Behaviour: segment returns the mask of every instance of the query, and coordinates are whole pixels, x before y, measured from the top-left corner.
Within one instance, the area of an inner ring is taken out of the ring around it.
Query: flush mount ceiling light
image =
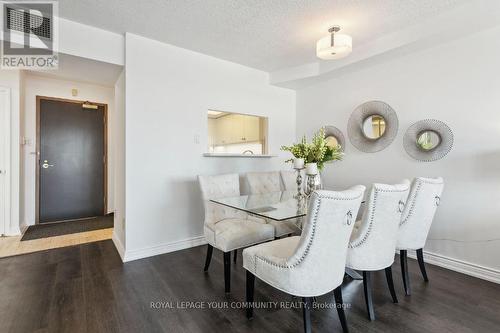
[[[351,36],[343,34],[339,34],[340,28],[339,26],[333,26],[327,31],[331,34],[320,39],[317,43],[317,48],[316,53],[319,58],[326,60],[339,59],[344,57],[351,53],[352,49],[352,40]]]

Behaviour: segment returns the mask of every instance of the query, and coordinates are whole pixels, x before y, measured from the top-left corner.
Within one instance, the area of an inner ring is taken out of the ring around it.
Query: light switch
[[[76,89],[72,89],[71,92],[72,96],[74,97],[78,95],[78,90]]]
[[[199,144],[200,143],[200,139],[199,135],[195,135],[194,138],[194,142],[195,144]]]

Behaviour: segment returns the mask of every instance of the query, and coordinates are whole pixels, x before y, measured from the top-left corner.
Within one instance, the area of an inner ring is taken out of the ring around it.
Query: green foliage
[[[297,158],[301,158],[305,160],[303,161],[306,161],[310,151],[310,146],[307,142],[305,134],[301,139],[300,143],[294,144],[291,146],[283,146],[282,145],[281,150],[291,152],[294,157]],[[286,162],[293,162],[293,159],[288,159],[290,160],[286,160]]]
[[[327,145],[324,128],[321,128],[313,137],[311,143],[307,143],[306,136],[303,136],[300,142],[289,146],[282,146],[281,150],[290,152],[296,158],[300,158],[304,159],[305,163],[317,163],[319,171],[323,169],[325,163],[342,159],[344,154],[340,145],[333,147]],[[290,159],[285,162],[293,162],[293,159]]]

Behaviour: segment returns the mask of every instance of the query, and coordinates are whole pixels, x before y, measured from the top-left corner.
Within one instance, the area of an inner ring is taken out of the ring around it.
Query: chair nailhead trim
[[[325,195],[321,195],[316,192],[313,193],[319,198],[319,202],[315,210],[312,221],[312,229],[311,236],[305,250],[302,255],[298,260],[293,263],[283,265],[277,264],[255,254],[255,259],[259,259],[266,263],[279,269],[288,269],[293,268],[299,265],[305,259],[308,254],[313,242],[315,235],[317,219],[319,211],[321,204],[321,199],[331,199],[339,201],[354,200],[359,199],[362,195],[362,194],[356,197],[347,198],[343,198],[333,197]],[[257,270],[257,260],[254,261],[254,272],[258,271]]]
[[[408,190],[389,190],[375,189],[375,192],[372,206],[373,208],[371,212],[369,225],[366,233],[361,240],[357,242],[353,242],[349,244],[349,248],[355,248],[360,246],[366,242],[373,228],[373,222],[377,205],[376,206],[377,199],[379,192],[392,193],[399,193],[407,191]]]
[[[419,179],[417,186],[415,193],[415,194],[412,199],[411,204],[408,215],[402,221],[401,219],[400,226],[401,226],[406,223],[413,214],[419,192],[420,192],[422,184],[422,183]]]
[[[417,200],[418,195],[420,192],[423,183],[424,184],[435,185],[439,185],[443,183],[441,183],[429,182],[420,179],[416,181],[418,182],[415,194],[412,199],[410,208],[408,214],[400,223],[400,227],[406,223],[408,222],[408,221],[412,216],[414,212],[415,207]],[[439,203],[436,204],[439,205]]]

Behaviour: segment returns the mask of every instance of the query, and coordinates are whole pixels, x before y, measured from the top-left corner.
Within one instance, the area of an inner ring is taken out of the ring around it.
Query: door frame
[[[4,87],[0,87],[0,94],[6,95],[5,106],[5,114],[3,116],[5,121],[3,128],[0,129],[5,135],[4,159],[5,163],[4,168],[0,170],[4,179],[3,186],[0,190],[4,192],[2,196],[4,199],[3,206],[3,212],[0,212],[3,216],[1,223],[3,224],[2,228],[4,232],[0,232],[0,235],[11,235],[11,199],[11,178],[10,174],[11,170],[11,103],[11,92],[10,88]]]
[[[104,179],[103,183],[104,189],[104,204],[103,215],[107,215],[107,203],[108,193],[107,194],[108,185],[107,187],[108,177],[108,105],[103,103],[93,102],[86,100],[75,100],[37,95],[36,98],[36,164],[35,191],[35,224],[40,224],[40,146],[40,111],[41,100],[55,101],[79,104],[90,103],[94,105],[101,106],[104,108],[104,129],[103,133],[104,141],[104,154],[103,158],[104,162]],[[58,221],[56,222],[61,222],[66,220]],[[47,223],[53,223],[52,221]]]

